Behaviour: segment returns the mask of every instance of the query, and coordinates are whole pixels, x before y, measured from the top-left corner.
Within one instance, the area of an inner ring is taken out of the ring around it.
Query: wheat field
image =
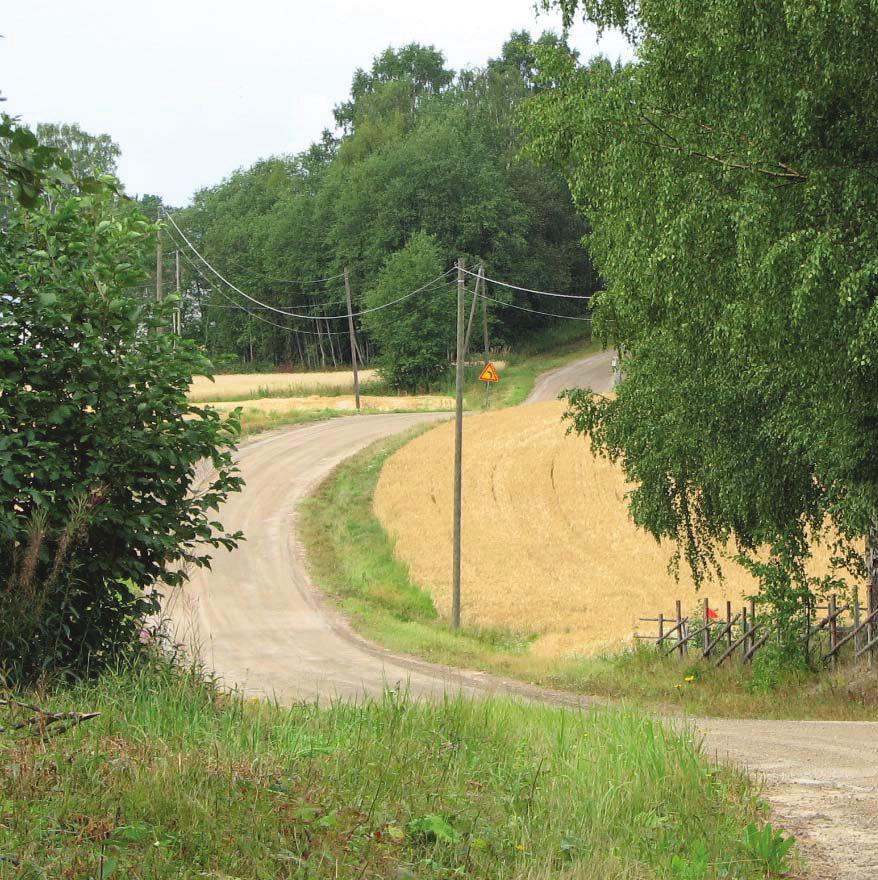
[[[721,584],[709,583],[697,593],[683,563],[679,583],[666,570],[674,548],[660,545],[630,521],[626,507],[626,483],[619,467],[592,455],[586,440],[566,435],[561,416],[565,404],[550,402],[471,416],[464,423],[462,590],[462,618],[465,624],[538,634],[530,652],[544,657],[601,653],[631,642],[639,618],[672,613],[677,597],[690,612],[705,595],[723,615],[726,598],[740,607],[744,597],[755,590],[750,574],[731,561],[724,566],[726,578]],[[437,427],[398,450],[386,463],[375,491],[374,510],[396,543],[396,556],[409,565],[412,579],[430,592],[440,613],[449,617],[451,600],[453,423]],[[654,634],[656,624],[640,624],[640,632]]]
[[[194,377],[189,393],[189,398],[194,402],[260,398],[266,389],[273,393],[286,389],[290,390],[290,397],[295,396],[296,388],[321,389],[350,388],[353,392],[353,376],[350,371],[331,372],[225,374],[216,376],[214,381],[202,376]],[[375,381],[378,375],[372,368],[359,371],[360,383]]]

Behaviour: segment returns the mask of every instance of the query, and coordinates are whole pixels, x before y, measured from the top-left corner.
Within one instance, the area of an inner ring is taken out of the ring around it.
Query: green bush
[[[132,639],[145,615],[157,609],[156,584],[183,582],[187,567],[207,564],[206,547],[233,546],[238,536],[226,534],[210,513],[240,484],[231,459],[237,420],[223,422],[215,412],[190,405],[185,394],[193,374],[210,372],[210,364],[192,343],[166,334],[173,298],[161,306],[144,304],[123,292],[143,282],[143,251],[154,242],[155,228],[129,203],[118,200],[109,187],[83,195],[56,190],[34,210],[23,209],[4,193],[6,232],[0,244],[0,575],[0,672],[15,679],[58,668],[96,669]],[[194,491],[199,461],[212,464],[214,474]]]

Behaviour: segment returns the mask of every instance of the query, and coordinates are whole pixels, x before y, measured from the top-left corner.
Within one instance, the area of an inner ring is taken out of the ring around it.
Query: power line
[[[481,293],[474,294],[481,298],[498,304],[504,307],[512,308],[526,312],[539,315],[569,320],[582,321],[592,321],[591,317],[579,317],[554,313],[550,313],[527,308],[510,303],[506,303]]]
[[[236,286],[215,269],[198,251],[182,231],[170,214],[164,212],[166,217],[171,223],[195,255],[222,281],[233,290],[253,303],[276,313],[289,317],[300,318],[306,320],[346,320],[350,317],[359,317],[389,307],[405,300],[423,291],[456,270],[451,268],[415,290],[399,298],[370,309],[363,310],[352,315],[346,314],[331,316],[317,316],[301,314],[287,311],[269,305],[251,296]]]
[[[207,307],[232,308],[242,311],[250,317],[284,331],[319,337],[323,335],[343,336],[348,334],[342,332],[325,330],[320,333],[281,325],[249,310],[241,304],[236,302],[210,282],[185,252],[181,252],[188,263],[197,274],[208,286],[210,290],[227,300],[229,305],[210,303],[199,303],[200,308]]]
[[[346,300],[340,300],[323,303],[309,304],[301,306],[287,306],[284,308],[301,308],[316,309],[323,308],[330,305],[342,304],[346,304]],[[179,250],[183,257],[196,273],[214,290],[213,286],[184,250]],[[173,235],[168,235],[172,242],[180,248],[179,242],[174,239]],[[152,289],[148,286],[143,289],[147,291]],[[323,318],[319,314],[316,318]]]
[[[343,272],[338,274],[324,278],[309,280],[289,280],[279,279],[272,282],[273,283],[295,284],[300,285],[319,284],[345,277]]]
[[[553,297],[580,300],[591,300],[591,295],[577,295],[557,293],[527,288],[498,280],[485,276],[485,280],[493,284],[519,291]],[[464,272],[473,277],[478,277],[477,274],[465,269]]]

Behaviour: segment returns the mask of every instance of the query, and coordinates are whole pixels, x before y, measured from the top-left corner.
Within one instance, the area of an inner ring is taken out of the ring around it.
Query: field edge
[[[851,670],[808,676],[786,676],[765,687],[750,667],[730,665],[719,669],[695,660],[665,660],[647,647],[604,656],[548,659],[528,655],[532,634],[468,628],[453,632],[438,615],[428,592],[412,581],[407,566],[394,555],[394,543],[373,511],[373,496],[383,464],[395,451],[431,427],[425,426],[373,444],[336,467],[299,508],[299,529],[314,584],[338,609],[356,632],[384,649],[431,663],[485,672],[554,691],[644,705],[657,712],[719,717],[806,720],[878,720],[878,693],[866,693],[858,700],[851,695]]]

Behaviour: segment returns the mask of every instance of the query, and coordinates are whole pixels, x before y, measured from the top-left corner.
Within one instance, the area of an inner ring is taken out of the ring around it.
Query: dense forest
[[[563,175],[522,158],[518,110],[540,87],[536,81],[537,56],[542,48],[569,51],[559,37],[547,34],[536,40],[516,32],[484,68],[452,71],[436,48],[414,44],[381,53],[369,69],[355,71],[349,98],[335,108],[336,131],[327,131],[303,153],[266,158],[195,195],[192,205],[174,212],[161,233],[163,290],[173,292],[180,260],[182,334],[205,344],[212,357],[250,366],[287,364],[315,368],[331,367],[351,360],[347,321],[347,307],[342,272],[349,267],[354,311],[404,295],[431,278],[404,271],[396,278],[384,271],[392,258],[411,244],[432,254],[426,262],[416,253],[402,263],[437,266],[441,274],[461,256],[472,269],[483,263],[487,275],[529,288],[588,296],[599,284],[582,243],[587,226],[576,210]],[[544,297],[497,286],[488,286],[491,347],[512,345],[557,322],[550,315],[586,315],[584,300]],[[445,326],[453,334],[454,285],[437,283],[406,305],[405,316],[412,322]],[[362,355],[369,361],[382,346],[381,331],[387,322],[356,319]],[[146,214],[156,217],[157,200],[142,199]],[[244,294],[221,281],[198,255]],[[441,335],[430,340],[444,349],[448,341]]]

